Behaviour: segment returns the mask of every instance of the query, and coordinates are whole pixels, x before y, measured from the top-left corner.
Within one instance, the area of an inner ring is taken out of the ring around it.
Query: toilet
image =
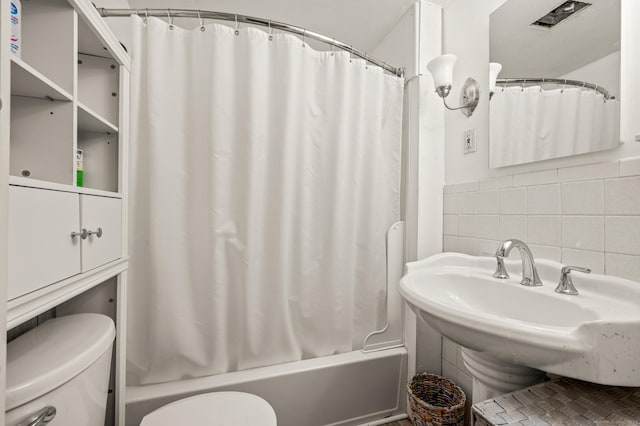
[[[7,426],[34,424],[104,426],[106,410],[113,341],[115,337],[114,323],[109,317],[97,314],[77,314],[51,319],[7,344],[6,391],[6,406],[5,421]]]
[[[159,408],[145,416],[139,426],[172,426],[186,424],[196,424],[216,426],[277,426],[275,411],[264,399],[252,394],[240,392],[225,392],[206,393],[179,400]]]

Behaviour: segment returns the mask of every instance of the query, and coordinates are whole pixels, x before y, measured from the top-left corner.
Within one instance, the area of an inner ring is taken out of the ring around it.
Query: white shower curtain
[[[584,90],[580,88],[571,88],[543,90],[538,85],[524,88],[514,86],[503,89],[498,87],[492,97],[490,103],[490,167],[500,167],[614,148],[620,144],[619,125],[619,102],[613,99],[605,101],[602,95],[592,90]]]
[[[237,36],[233,28],[215,24],[191,30],[173,28],[159,19],[133,17],[132,116],[131,166],[128,367],[130,384],[148,384],[202,376],[345,352],[359,348],[364,336],[384,322],[385,230],[399,218],[402,98],[403,81],[343,52],[317,52],[292,35],[270,34],[254,28],[240,28]]]

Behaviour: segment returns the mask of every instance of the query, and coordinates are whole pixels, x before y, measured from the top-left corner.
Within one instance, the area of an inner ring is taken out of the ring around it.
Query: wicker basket
[[[421,426],[438,425],[464,425],[464,412],[466,397],[462,389],[447,378],[432,374],[421,373],[414,376],[407,386],[408,394],[408,415],[413,425]]]

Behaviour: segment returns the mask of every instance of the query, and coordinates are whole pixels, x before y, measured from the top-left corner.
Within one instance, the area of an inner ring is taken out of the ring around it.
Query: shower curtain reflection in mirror
[[[367,333],[385,324],[385,231],[399,219],[402,97],[403,81],[342,52],[319,52],[292,35],[275,34],[272,41],[264,31],[245,27],[236,35],[233,28],[216,24],[192,30],[170,27],[159,19],[131,17],[133,30],[131,179],[129,215],[130,250],[128,332],[128,368],[130,384],[148,384],[202,376],[357,350]]]
[[[518,86],[504,87],[497,87],[490,100],[490,167],[495,168],[616,148],[620,145],[619,124],[619,102],[614,99],[605,99],[602,94],[592,90],[571,87],[552,89],[544,89],[539,86],[522,87]]]

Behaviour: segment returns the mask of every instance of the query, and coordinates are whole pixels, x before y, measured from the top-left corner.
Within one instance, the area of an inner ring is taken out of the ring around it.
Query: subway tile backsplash
[[[443,247],[445,251],[455,251],[475,255],[493,255],[499,242],[508,238],[518,238],[528,243],[537,258],[547,258],[565,263],[593,268],[594,272],[618,276],[640,282],[640,156],[616,161],[509,176],[503,176],[482,181],[444,186],[444,224]]]

